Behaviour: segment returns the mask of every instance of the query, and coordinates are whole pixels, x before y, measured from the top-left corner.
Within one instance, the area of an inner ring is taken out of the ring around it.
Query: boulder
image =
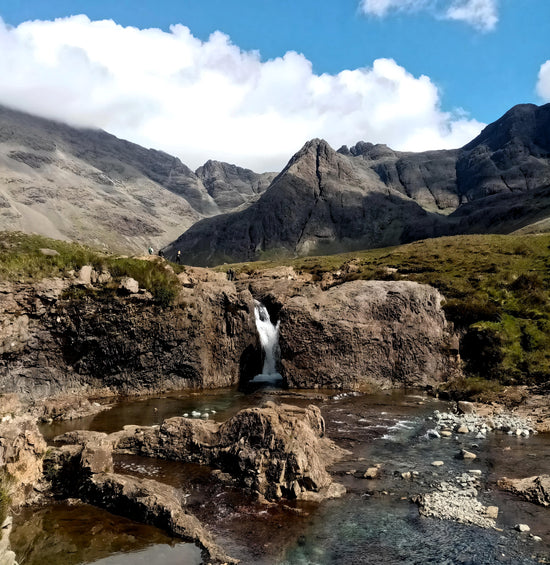
[[[139,283],[134,279],[130,277],[123,277],[120,282],[119,287],[119,292],[126,294],[137,294],[139,291]]]
[[[505,477],[499,480],[496,484],[502,489],[511,492],[530,502],[544,506],[550,506],[550,475],[540,475],[522,479],[509,479]]]
[[[84,265],[80,270],[78,276],[78,283],[84,285],[91,285],[92,281],[91,280],[93,268],[91,265]]]
[[[326,468],[346,453],[324,435],[324,421],[317,406],[304,408],[267,402],[264,407],[243,410],[222,424],[197,419],[173,418],[164,421],[160,428],[132,427],[110,435],[117,451],[167,459],[211,465],[232,476],[240,486],[269,500],[284,498],[319,499],[343,494],[343,489],[333,484]]]
[[[398,386],[423,386],[436,383],[456,369],[453,358],[447,354],[451,338],[441,305],[442,298],[438,291],[429,286],[407,281],[351,281],[325,291],[313,286],[304,286],[285,299],[279,312],[282,374],[289,386],[304,388],[339,388],[356,389],[372,386],[387,388]]]

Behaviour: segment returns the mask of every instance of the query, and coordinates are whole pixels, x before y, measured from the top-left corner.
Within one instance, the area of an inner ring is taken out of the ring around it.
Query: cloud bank
[[[371,67],[344,71],[334,75],[313,73],[311,63],[302,55],[291,51],[276,59],[262,61],[258,51],[242,51],[222,32],[214,32],[205,43],[194,37],[186,26],[174,24],[169,32],[120,26],[110,20],[92,21],[81,15],[50,21],[30,21],[13,28],[0,21],[0,103],[75,125],[102,128],[120,137],[176,155],[193,169],[210,159],[223,160],[260,171],[281,169],[293,152],[314,136],[324,138],[334,147],[362,140],[387,144],[396,149],[413,150],[459,147],[478,134],[483,125],[459,113],[443,112],[440,108],[440,93],[428,76],[415,77],[391,59],[376,59]]]
[[[536,89],[539,96],[546,102],[550,102],[550,60],[548,60],[542,65],[541,65],[538,76],[538,80]]]
[[[498,0],[361,0],[360,9],[366,14],[379,17],[384,17],[394,12],[413,12],[426,11],[437,18],[464,22],[481,31],[492,31],[498,22]]]

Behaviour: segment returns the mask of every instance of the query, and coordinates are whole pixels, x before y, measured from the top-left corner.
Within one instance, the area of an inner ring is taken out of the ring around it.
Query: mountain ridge
[[[543,106],[518,105],[483,130],[480,135],[460,149],[427,151],[418,153],[395,151],[384,145],[360,142],[350,149],[345,146],[335,152],[325,140],[311,139],[290,159],[287,165],[255,203],[246,210],[200,220],[166,248],[169,257],[180,250],[183,261],[208,267],[221,262],[250,261],[274,254],[297,255],[320,254],[400,244],[423,238],[458,233],[472,233],[472,229],[501,233],[511,231],[504,204],[513,202],[517,214],[518,200],[497,197],[522,192],[529,217],[541,223],[550,213],[546,208],[545,188],[550,182],[550,103]],[[489,208],[469,223],[467,215],[496,203],[500,206],[499,214],[489,214]],[[536,202],[545,204],[542,211],[533,210]],[[494,195],[488,203],[480,204],[484,199]],[[535,200],[530,192],[539,189]]]

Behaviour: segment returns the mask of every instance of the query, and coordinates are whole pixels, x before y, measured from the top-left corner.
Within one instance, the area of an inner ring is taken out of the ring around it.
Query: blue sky
[[[161,0],[141,2],[126,0],[0,0],[0,16],[5,22],[0,37],[0,68],[5,86],[0,85],[0,102],[80,125],[101,127],[122,137],[176,154],[193,167],[210,157],[260,169],[277,169],[310,137],[325,137],[334,145],[359,141],[383,142],[399,149],[419,150],[462,145],[486,123],[494,121],[514,104],[528,102],[540,104],[550,100],[550,47],[550,0],[483,0]],[[160,78],[156,68],[144,71],[131,56],[142,48],[162,62],[174,58]],[[7,66],[15,61],[23,70],[12,80]],[[164,32],[153,39],[142,30],[158,28]],[[170,82],[183,69],[186,84]],[[110,29],[93,24],[101,20],[114,20]],[[186,35],[173,32],[176,23],[188,28]],[[121,54],[119,64],[113,64],[108,55]],[[123,31],[131,26],[137,29],[131,38]],[[79,13],[87,16],[86,20],[69,19]],[[55,18],[66,18],[64,25],[52,23]],[[121,45],[131,45],[123,59]],[[99,54],[98,42],[110,47]],[[180,106],[192,107],[186,114]]]

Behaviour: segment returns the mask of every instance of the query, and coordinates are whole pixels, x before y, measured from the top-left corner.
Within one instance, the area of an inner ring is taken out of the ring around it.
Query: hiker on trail
[[[158,256],[162,258],[164,257],[164,253],[162,249],[159,249],[158,254]]]
[[[153,248],[154,247],[149,247],[148,251],[149,255],[152,255],[154,251]]]
[[[230,267],[227,271],[227,279],[230,281],[234,281],[235,279],[235,271],[231,268]]]
[[[176,258],[176,263],[179,264],[181,263],[181,252],[182,251],[178,250]]]

